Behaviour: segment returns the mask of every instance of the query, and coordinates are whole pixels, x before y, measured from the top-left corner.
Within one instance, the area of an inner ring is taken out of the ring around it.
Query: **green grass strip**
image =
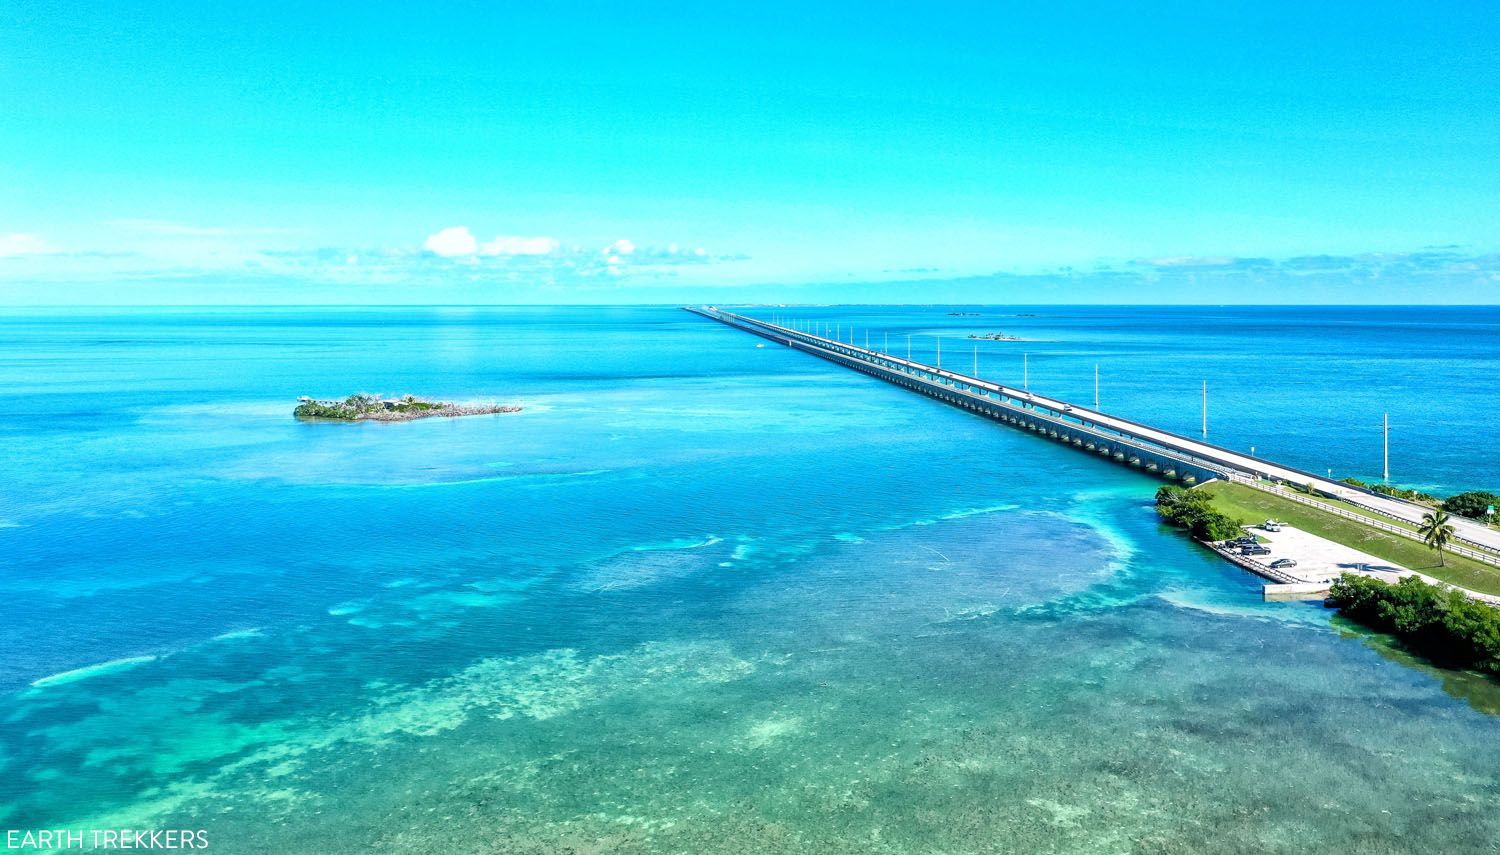
[[[1363,525],[1357,522],[1241,484],[1214,482],[1199,488],[1212,494],[1214,508],[1230,516],[1253,524],[1272,517],[1310,533],[1452,584],[1484,593],[1500,595],[1500,569],[1462,556],[1447,554],[1445,566],[1439,566],[1436,553],[1422,543]]]

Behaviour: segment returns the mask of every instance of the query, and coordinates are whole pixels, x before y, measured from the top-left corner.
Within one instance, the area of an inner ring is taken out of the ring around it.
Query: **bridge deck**
[[[1281,481],[1306,486],[1404,523],[1418,524],[1430,508],[1347,485],[1316,474],[1255,457],[1076,404],[782,326],[710,307],[691,307],[689,311],[968,408],[1027,428],[1057,431],[1057,437],[1079,445],[1109,443],[1137,451],[1142,459],[1133,463],[1175,477],[1201,480],[1212,477],[1249,481]],[[1459,539],[1490,554],[1500,550],[1500,533],[1471,519],[1453,518]]]

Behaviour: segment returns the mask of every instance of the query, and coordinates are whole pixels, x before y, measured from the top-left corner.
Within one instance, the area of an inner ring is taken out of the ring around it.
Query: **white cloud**
[[[427,238],[423,245],[426,250],[443,257],[473,256],[478,249],[478,242],[467,226],[456,226],[443,229]]]
[[[479,247],[479,254],[489,256],[534,256],[547,255],[556,251],[560,245],[557,239],[545,236],[529,237],[500,235]]]
[[[596,243],[567,244],[550,235],[499,235],[481,242],[468,226],[451,226],[432,234],[422,243],[423,252],[406,251],[409,260],[377,262],[366,253],[351,249],[317,251],[320,262],[359,254],[358,264],[344,263],[344,270],[356,266],[369,270],[379,266],[390,268],[406,263],[414,270],[427,266],[434,270],[467,270],[469,276],[495,279],[537,277],[556,282],[570,280],[585,281],[598,277],[668,278],[677,274],[671,269],[683,265],[701,265],[723,260],[739,260],[743,257],[710,256],[705,250],[674,242],[664,245],[640,245],[623,237],[601,247]]]
[[[52,248],[36,234],[28,233],[9,233],[0,235],[0,257],[17,256],[50,253]]]
[[[1167,257],[1144,259],[1139,263],[1154,267],[1221,267],[1231,265],[1235,262],[1235,258],[1220,256],[1174,256]]]

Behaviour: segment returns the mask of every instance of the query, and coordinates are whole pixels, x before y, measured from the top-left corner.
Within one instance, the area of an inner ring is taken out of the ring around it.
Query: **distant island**
[[[971,334],[966,337],[969,339],[999,341],[1023,341],[1020,337],[1003,333],[998,331],[997,333],[979,334]]]
[[[951,316],[974,317],[978,317],[981,313],[973,312],[948,312],[946,315]]]
[[[294,411],[296,418],[311,420],[400,422],[432,417],[449,417],[520,412],[522,407],[509,405],[467,405],[427,401],[408,394],[393,400],[386,400],[377,395],[358,393],[339,401],[325,401],[303,396]]]

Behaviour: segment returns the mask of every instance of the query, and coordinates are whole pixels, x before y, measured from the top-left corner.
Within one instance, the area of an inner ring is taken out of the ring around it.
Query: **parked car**
[[[1258,545],[1245,546],[1240,549],[1240,554],[1244,556],[1254,556],[1267,555],[1271,554],[1271,549],[1265,546],[1257,544]]]
[[[1255,536],[1250,535],[1234,538],[1228,542],[1232,545],[1239,546],[1256,545],[1259,541]]]
[[[1290,558],[1282,558],[1274,561],[1269,564],[1271,569],[1288,569],[1296,567],[1298,562]]]
[[[1271,532],[1279,532],[1282,528],[1281,524],[1274,520],[1267,520],[1262,524],[1262,528],[1266,531]]]

